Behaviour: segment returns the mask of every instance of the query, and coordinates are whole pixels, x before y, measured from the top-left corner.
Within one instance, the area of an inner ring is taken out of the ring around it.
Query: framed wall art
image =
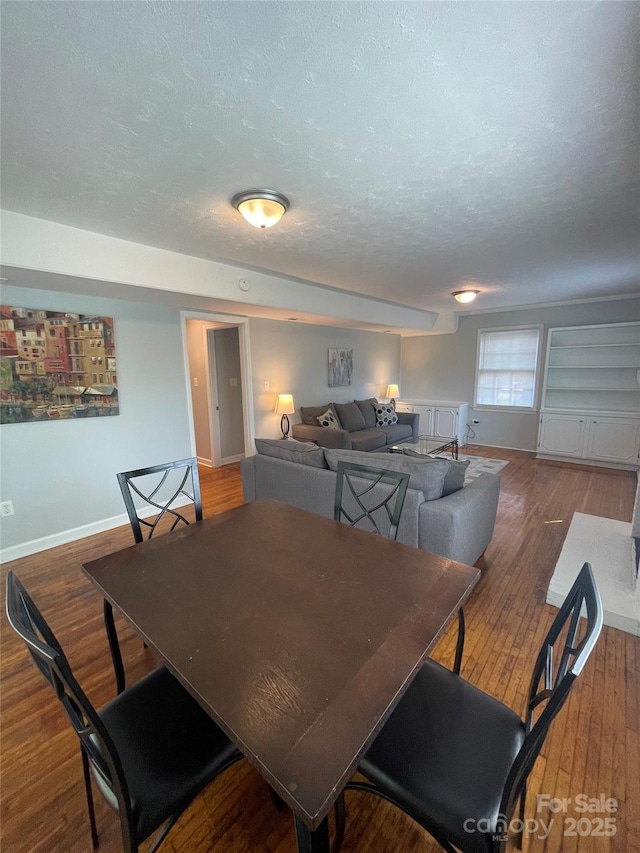
[[[352,384],[353,362],[353,349],[329,348],[328,353],[328,387],[348,386]]]
[[[119,414],[113,318],[2,305],[0,309],[0,424],[109,416]]]

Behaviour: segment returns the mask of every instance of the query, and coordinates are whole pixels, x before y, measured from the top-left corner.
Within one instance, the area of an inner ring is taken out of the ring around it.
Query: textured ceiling
[[[387,2],[4,2],[2,6],[2,207],[14,211],[205,258],[244,264],[429,310],[451,311],[451,291],[470,283],[482,290],[477,309],[623,294],[639,289],[638,4],[622,2]],[[273,187],[291,197],[291,209],[278,226],[263,233],[252,229],[228,204],[233,193],[255,186]]]

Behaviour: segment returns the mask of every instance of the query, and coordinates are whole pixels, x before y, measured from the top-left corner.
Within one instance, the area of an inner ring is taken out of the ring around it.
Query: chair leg
[[[280,812],[284,809],[284,802],[282,798],[269,786],[269,790],[272,801],[277,811]]]
[[[335,823],[335,834],[332,849],[332,853],[339,853],[343,843],[345,831],[346,815],[346,810],[344,792],[342,792],[334,803]]]
[[[453,672],[459,675],[461,667],[462,657],[465,639],[465,620],[463,608],[460,608],[458,612],[458,637],[456,647],[456,651]]]
[[[96,823],[93,797],[91,783],[89,764],[87,756],[83,748],[80,748],[82,760],[85,789],[90,825],[92,846],[95,851],[99,845],[99,840]]]
[[[112,606],[105,598],[104,603],[104,618],[105,626],[116,679],[116,689],[118,694],[122,693],[125,688],[125,675],[120,648],[116,631]]]
[[[526,799],[527,787],[526,780],[523,784],[522,790],[520,795],[519,810],[519,819],[520,821],[519,826],[520,828],[516,836],[516,847],[521,850],[523,845],[523,833]]]

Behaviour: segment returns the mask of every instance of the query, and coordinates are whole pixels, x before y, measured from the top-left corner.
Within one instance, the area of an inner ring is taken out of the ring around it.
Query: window
[[[475,402],[475,406],[490,406],[502,408],[518,408],[535,409],[538,364],[541,327],[534,328],[484,329],[478,330],[478,346]]]

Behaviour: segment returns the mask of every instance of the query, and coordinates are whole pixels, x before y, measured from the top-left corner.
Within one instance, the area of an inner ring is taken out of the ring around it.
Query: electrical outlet
[[[12,501],[8,500],[0,503],[0,517],[8,517],[14,515],[14,510]]]
[[[194,387],[198,387],[199,383],[198,381],[198,377],[194,377],[193,379],[193,383]]]
[[[265,391],[269,391],[270,389],[270,381],[266,380],[264,382],[264,389]]]

